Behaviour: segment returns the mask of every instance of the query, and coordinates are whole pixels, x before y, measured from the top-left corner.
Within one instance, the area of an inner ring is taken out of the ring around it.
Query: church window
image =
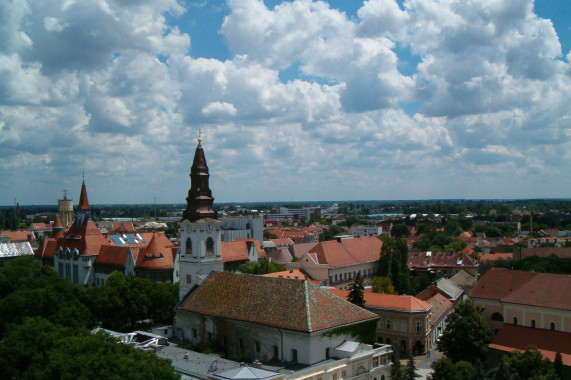
[[[211,254],[214,252],[214,241],[210,236],[206,241],[206,253]]]
[[[189,236],[186,240],[186,254],[192,254],[192,242]]]

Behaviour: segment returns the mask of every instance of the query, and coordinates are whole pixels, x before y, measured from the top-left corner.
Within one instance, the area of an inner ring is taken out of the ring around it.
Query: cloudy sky
[[[571,197],[571,2],[564,0],[539,1],[523,0],[371,0],[367,1],[153,0],[0,0],[0,204],[56,204],[65,188],[77,204],[83,171],[91,203],[160,203],[184,203],[190,183],[188,176],[199,130],[203,131],[203,144],[210,169],[213,194],[218,202],[387,199],[500,198]]]

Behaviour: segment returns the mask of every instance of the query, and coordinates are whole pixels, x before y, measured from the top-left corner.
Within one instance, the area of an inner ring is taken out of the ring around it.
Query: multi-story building
[[[382,227],[380,226],[352,226],[351,229],[351,234],[356,237],[371,236],[378,236],[382,234]]]
[[[373,275],[376,273],[382,247],[382,241],[375,237],[363,237],[357,238],[341,239],[326,241],[317,244],[295,262],[288,265],[293,268],[297,267],[308,273],[313,278],[320,281],[324,281],[335,288],[342,289],[348,289],[353,282],[358,272],[364,284],[368,285],[372,280]]]
[[[254,239],[262,243],[263,241],[263,220],[259,217],[226,217],[222,218],[222,222],[221,229],[222,227],[221,242],[232,242],[238,239]]]

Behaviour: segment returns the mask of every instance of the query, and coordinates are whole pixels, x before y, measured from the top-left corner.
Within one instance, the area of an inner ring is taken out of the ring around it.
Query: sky
[[[57,204],[65,188],[76,205],[83,177],[91,204],[184,203],[190,186],[189,172],[200,131],[210,173],[210,185],[216,202],[239,202],[366,200],[571,198],[571,2],[564,0],[371,0],[367,1],[187,0],[0,0],[0,205],[25,204]]]

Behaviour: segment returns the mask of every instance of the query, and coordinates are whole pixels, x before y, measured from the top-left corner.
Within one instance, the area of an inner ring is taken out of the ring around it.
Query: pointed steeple
[[[64,237],[64,229],[60,220],[59,216],[56,216],[54,223],[52,225],[52,238],[57,239]]]
[[[91,209],[88,200],[85,182],[83,178],[80,196],[78,205],[77,216],[75,222],[76,225],[82,225],[86,218],[86,217],[90,217]]]
[[[212,193],[209,187],[209,172],[201,142],[201,138],[199,137],[190,174],[191,180],[191,187],[188,193],[187,202],[187,208],[183,214],[183,218],[192,222],[206,218],[217,219],[217,212],[213,206],[213,200]]]

